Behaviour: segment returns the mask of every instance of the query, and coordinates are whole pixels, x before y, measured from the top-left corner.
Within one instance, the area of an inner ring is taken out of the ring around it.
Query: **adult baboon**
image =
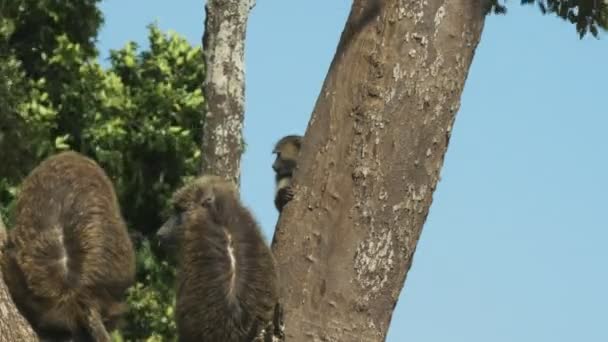
[[[178,245],[179,257],[176,316],[179,338],[180,342],[200,341],[249,342],[271,323],[278,296],[276,268],[271,251],[264,241],[257,224],[250,212],[241,204],[235,185],[231,182],[215,176],[204,176],[179,189],[172,198],[174,214],[157,233],[162,245]]]
[[[134,251],[123,220],[112,184],[102,169],[92,160],[74,152],[64,152],[48,158],[32,171],[22,184],[14,212],[14,228],[10,230],[2,263],[2,272],[16,305],[42,339],[85,341],[110,341],[108,330],[113,329],[124,308],[123,299],[126,289],[134,282],[135,264]]]

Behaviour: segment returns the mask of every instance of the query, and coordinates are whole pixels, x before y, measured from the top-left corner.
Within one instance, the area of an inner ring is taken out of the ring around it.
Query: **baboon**
[[[276,155],[276,158],[272,166],[272,167],[276,174],[275,177],[276,184],[274,204],[277,209],[280,213],[287,203],[293,199],[294,194],[292,186],[292,181],[293,173],[297,166],[297,162],[301,147],[302,136],[296,135],[289,135],[282,138],[277,142],[273,151]]]
[[[71,340],[76,341],[110,341],[108,330],[113,330],[125,308],[123,300],[126,289],[134,283],[135,269],[134,253],[112,184],[106,174],[94,161],[75,152],[64,152],[48,158],[33,170],[23,182],[18,196],[14,213],[14,228],[10,230],[2,261],[2,272],[14,302],[41,339],[55,341]]]
[[[176,245],[179,257],[177,284],[176,323],[180,342],[200,341],[225,342],[249,342],[272,321],[275,307],[278,300],[277,276],[274,258],[264,240],[256,222],[249,210],[242,205],[235,184],[216,176],[203,176],[177,190],[172,199],[174,214],[160,229],[157,234],[161,245],[172,247]]]

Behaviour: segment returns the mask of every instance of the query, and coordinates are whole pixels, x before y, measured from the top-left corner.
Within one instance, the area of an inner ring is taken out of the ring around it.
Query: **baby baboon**
[[[278,211],[281,212],[283,208],[289,201],[293,199],[294,194],[292,186],[291,187],[292,181],[293,173],[297,166],[297,161],[301,148],[302,136],[296,135],[289,135],[284,137],[277,142],[273,152],[277,155],[272,167],[276,174],[275,178],[276,182],[275,199],[275,205]]]
[[[175,193],[172,199],[174,214],[156,234],[163,245],[178,245],[179,255],[176,314],[179,342],[201,341],[226,342],[250,342],[267,324],[272,322],[275,305],[278,299],[277,278],[274,259],[269,248],[265,243],[257,224],[250,212],[241,204],[235,184],[216,176],[203,176],[186,185]]]
[[[126,289],[134,282],[135,262],[134,253],[112,184],[102,169],[92,160],[74,152],[64,152],[48,158],[35,168],[23,182],[14,213],[14,228],[10,231],[2,262],[2,273],[16,305],[42,339],[57,341],[71,339],[75,341],[110,341],[108,330],[113,329],[124,309],[123,298]]]

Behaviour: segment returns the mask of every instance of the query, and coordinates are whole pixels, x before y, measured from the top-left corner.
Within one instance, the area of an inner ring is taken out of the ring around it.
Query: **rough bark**
[[[282,304],[285,311],[285,336],[287,341],[384,341],[392,314],[412,261],[413,255],[436,188],[465,80],[483,27],[486,2],[481,0],[438,0],[416,1],[394,0],[355,0],[339,45],[307,129],[294,182],[296,197],[281,214],[273,243],[282,282]]]
[[[2,278],[0,276],[0,341],[22,341],[26,342],[31,341],[38,341],[37,337],[24,317],[20,314],[11,298],[7,287]],[[6,236],[6,230],[1,217],[0,218],[0,260],[2,257],[2,248],[5,242]]]
[[[249,12],[255,6],[255,0],[207,0],[206,7],[205,30],[202,38],[204,61],[207,68],[203,85],[206,102],[206,109],[203,129],[201,174],[213,174],[233,180],[236,184],[240,184],[240,161],[244,149],[242,132],[244,116],[245,100],[245,61],[244,57],[246,30]],[[282,332],[275,326],[281,317],[280,311],[276,310],[275,319],[262,329],[253,341],[274,341],[281,336]]]
[[[203,49],[205,64],[207,68],[203,89],[207,101],[203,132],[201,174],[213,174],[229,178],[239,184],[240,174],[240,160],[243,150],[243,143],[242,132],[244,112],[244,93],[245,89],[244,78],[244,53],[246,29],[249,11],[254,5],[254,0],[208,0],[206,6],[205,30],[203,37]]]

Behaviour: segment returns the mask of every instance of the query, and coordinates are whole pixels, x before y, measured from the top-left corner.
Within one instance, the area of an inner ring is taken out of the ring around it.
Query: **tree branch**
[[[294,181],[296,196],[281,214],[273,243],[282,283],[282,302],[285,312],[285,333],[287,341],[384,341],[394,308],[405,280],[436,187],[464,84],[484,22],[483,0],[449,0],[409,1],[385,0],[378,8],[376,0],[355,0],[336,53],[306,132]]]
[[[208,0],[206,6],[205,31],[203,37],[203,51],[205,62],[207,68],[203,88],[207,103],[204,121],[202,148],[202,162],[201,173],[218,175],[231,179],[239,185],[240,173],[240,160],[243,150],[243,141],[242,132],[245,100],[244,96],[245,86],[244,80],[245,64],[244,57],[246,29],[249,11],[254,5],[253,0]]]
[[[25,318],[21,315],[13,302],[7,287],[3,279],[0,276],[0,341],[22,341],[26,342],[33,341],[38,341],[38,338]],[[2,252],[7,236],[7,232],[1,217],[0,218],[0,261],[2,258]]]

